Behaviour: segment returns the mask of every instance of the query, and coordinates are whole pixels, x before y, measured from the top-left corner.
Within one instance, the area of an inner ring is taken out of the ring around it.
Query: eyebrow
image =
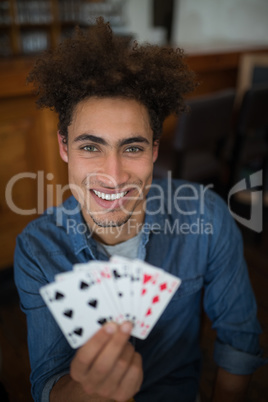
[[[128,144],[137,143],[145,143],[149,145],[150,144],[148,140],[145,137],[141,136],[133,136],[135,137],[130,137],[119,141],[119,146],[130,145]]]
[[[90,134],[81,134],[74,139],[74,142],[80,142],[89,141],[102,145],[109,145],[107,141],[101,137]],[[118,143],[119,147],[120,147],[134,143],[144,143],[150,145],[149,141],[145,137],[141,136],[134,136],[121,140],[119,140]]]
[[[102,138],[94,135],[88,134],[82,134],[78,136],[74,139],[74,142],[80,142],[89,141],[97,143],[103,145],[108,145],[108,143]]]

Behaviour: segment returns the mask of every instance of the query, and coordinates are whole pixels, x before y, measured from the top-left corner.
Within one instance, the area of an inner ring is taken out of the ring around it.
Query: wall
[[[175,0],[175,4],[172,39],[173,44],[191,45],[204,44],[212,42],[225,43],[231,42],[268,44],[268,0]]]
[[[125,30],[133,35],[135,40],[136,38],[140,43],[144,42],[148,42],[163,45],[166,41],[166,36],[167,34],[164,28],[158,27],[153,27],[153,0],[124,0],[124,5],[125,25]]]

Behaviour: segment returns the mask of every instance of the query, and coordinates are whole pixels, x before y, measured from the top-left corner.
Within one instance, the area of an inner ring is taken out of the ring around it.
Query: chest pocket
[[[181,284],[177,291],[175,293],[171,301],[171,302],[179,299],[185,296],[188,296],[199,291],[203,286],[203,278],[204,277],[200,276],[199,277],[188,279],[184,279]]]
[[[201,290],[203,286],[203,278],[204,277],[200,276],[195,278],[182,280],[181,286],[179,288],[176,292],[164,311],[157,324],[156,325],[156,330],[159,334],[165,327],[167,321],[176,321],[180,316],[180,322],[186,322],[192,314],[196,314],[195,306],[200,303],[200,298]]]

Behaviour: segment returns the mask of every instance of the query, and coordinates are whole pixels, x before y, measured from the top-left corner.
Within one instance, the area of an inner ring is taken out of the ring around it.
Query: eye
[[[134,153],[141,152],[142,150],[141,148],[134,146],[132,146],[128,148],[127,147],[126,152],[130,153]]]
[[[87,145],[81,148],[81,149],[86,151],[89,152],[96,152],[99,150],[93,145]]]

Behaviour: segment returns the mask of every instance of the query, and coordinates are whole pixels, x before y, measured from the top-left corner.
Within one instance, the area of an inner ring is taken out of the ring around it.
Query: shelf
[[[83,28],[90,27],[97,16],[102,15],[110,20],[111,24],[117,25],[123,22],[121,12],[120,1],[116,2],[105,0],[5,0],[0,1],[0,57],[4,57],[17,56],[42,51],[49,48],[53,48],[67,35],[69,36],[74,28],[78,25]],[[8,40],[5,35],[8,35]]]
[[[37,28],[42,27],[47,28],[51,28],[51,24],[53,23],[48,23],[42,22],[44,23],[15,23],[14,25],[19,28]]]

